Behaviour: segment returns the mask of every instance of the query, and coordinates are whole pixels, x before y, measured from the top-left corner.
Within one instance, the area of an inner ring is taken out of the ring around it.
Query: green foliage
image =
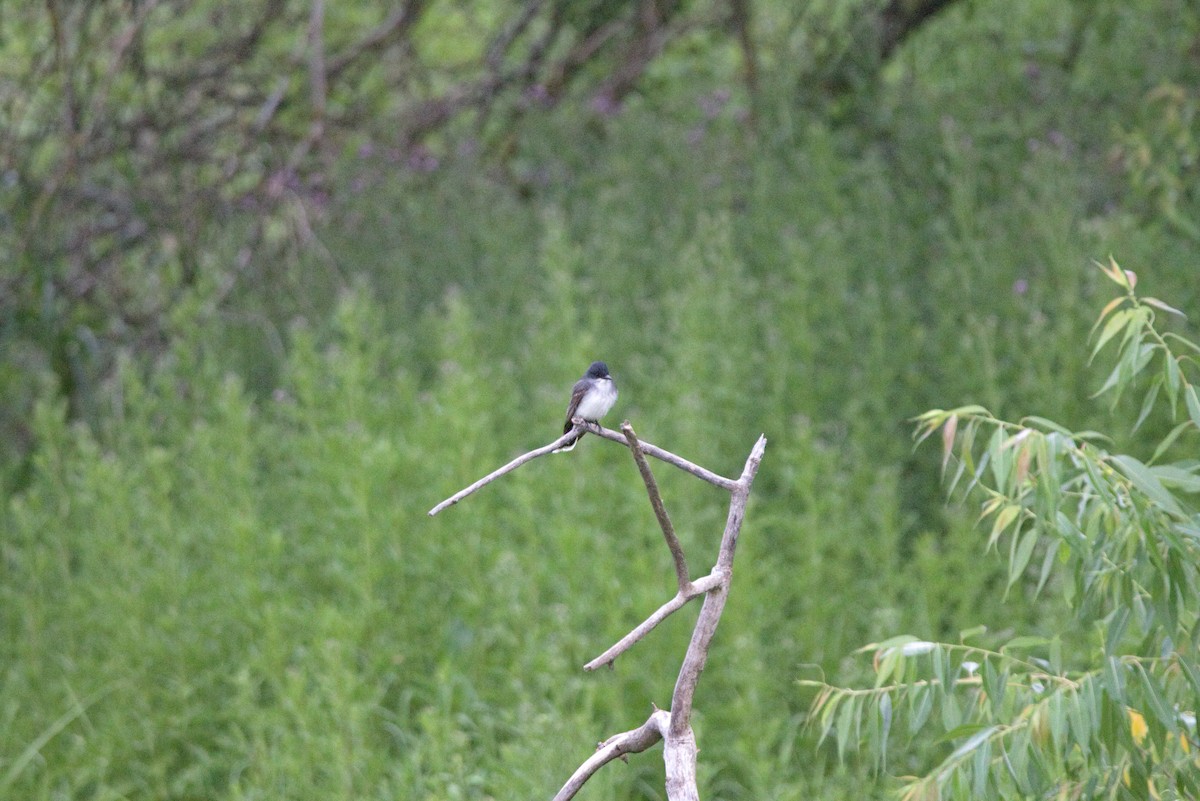
[[[1105,279],[1079,267],[1109,249],[1154,266],[1162,297],[1195,306],[1195,241],[1155,216],[1156,185],[1140,185],[1125,156],[1135,134],[1153,142],[1154,164],[1188,186],[1187,140],[1145,93],[1162,84],[1194,86],[1184,3],[955,4],[874,77],[870,57],[846,66],[874,85],[821,111],[825,87],[803,80],[816,52],[849,56],[862,31],[838,28],[871,3],[754,3],[761,91],[740,84],[741,48],[709,27],[675,41],[616,110],[513,101],[430,140],[417,162],[397,146],[410,95],[452,83],[511,5],[430,3],[417,54],[455,70],[405,73],[407,53],[372,51],[329,92],[326,121],[351,125],[303,158],[308,182],[280,173],[311,128],[311,87],[302,48],[313,4],[289,3],[226,80],[165,85],[117,76],[107,134],[129,134],[98,173],[69,173],[67,185],[133,193],[132,211],[165,227],[101,233],[95,253],[114,281],[91,285],[65,228],[109,224],[103,191],[26,225],[61,150],[59,78],[3,102],[45,104],[0,174],[0,304],[22,300],[17,313],[0,313],[0,447],[10,448],[0,531],[0,796],[19,798],[530,798],[550,793],[601,738],[666,703],[694,612],[686,609],[602,676],[578,668],[669,597],[674,579],[636,472],[620,449],[588,438],[568,457],[538,460],[430,522],[430,505],[559,430],[566,389],[592,357],[608,359],[622,390],[610,422],[629,417],[642,436],[729,474],[761,431],[771,440],[749,510],[730,601],[696,700],[702,795],[733,800],[882,797],[888,783],[847,746],[844,761],[805,724],[815,688],[796,691],[797,675],[873,687],[875,666],[843,657],[854,645],[910,630],[952,644],[892,659],[886,688],[948,660],[960,691],[983,693],[984,670],[1008,674],[1010,711],[1059,691],[1065,709],[1091,693],[1106,642],[1091,626],[1128,597],[1146,600],[1113,643],[1126,700],[1148,726],[1142,750],[1166,761],[1181,757],[1136,667],[1143,663],[1166,708],[1194,709],[1171,672],[1180,660],[1140,641],[1184,625],[1190,600],[1166,594],[1153,569],[1170,554],[1128,544],[1128,519],[1099,519],[1115,533],[1076,561],[1063,543],[1039,593],[1051,529],[1028,546],[1037,495],[1005,496],[1023,509],[996,540],[1007,559],[981,559],[970,519],[941,509],[936,448],[910,449],[903,421],[925,408],[981,400],[997,417],[962,416],[958,436],[976,426],[976,458],[1017,409],[1102,430],[1110,412],[1087,396],[1101,382],[1078,355]],[[1137,432],[1090,443],[1040,425],[1001,453],[1053,440],[1062,460],[1100,451],[1135,454],[1186,514],[1194,506],[1168,468],[1194,440],[1189,427],[1162,454],[1167,402],[1186,412],[1187,366],[1174,396],[1161,343],[1184,355],[1163,310],[1134,297],[1108,313],[1140,327],[1113,331],[1100,354],[1162,384]],[[158,3],[145,45],[153,68],[206,77],[192,66],[248,32],[263,7]],[[140,2],[6,7],[1,20],[4,69],[49,64],[47,8],[117,24]],[[666,501],[697,572],[707,566],[725,508],[709,487],[655,466]],[[136,138],[120,121],[185,109],[211,125],[196,164],[174,160],[188,138]],[[584,791],[588,797],[661,798],[661,765],[649,754],[607,769]],[[888,771],[916,775],[972,736],[899,750],[908,700],[894,696]],[[392,7],[324,3],[330,57],[384,20]],[[231,142],[220,120],[253,122],[275,90],[284,92],[268,132]],[[1075,583],[1088,558],[1126,558],[1140,559],[1128,582],[1115,570]],[[1153,486],[1134,464],[1111,461],[1110,492]],[[1100,680],[1099,724],[1136,736]],[[248,183],[281,191],[276,204],[241,203]],[[99,37],[77,65],[91,76],[107,64]],[[502,63],[507,71],[545,31],[535,24]],[[587,2],[578,25],[604,23],[616,6]],[[1135,421],[1144,400],[1125,391],[1114,411]],[[1093,598],[1091,618],[1073,616],[1061,597]],[[927,701],[977,714],[959,694]],[[679,4],[708,21],[724,4]],[[15,258],[23,241],[40,257]]]
[[[1159,462],[1177,440],[1200,432],[1200,405],[1196,399],[1200,346],[1176,333],[1160,333],[1157,313],[1181,314],[1159,299],[1136,295],[1137,276],[1111,261],[1101,270],[1125,292],[1105,306],[1096,323],[1093,355],[1115,349],[1116,364],[1096,395],[1110,394],[1115,404],[1124,390],[1146,385],[1134,429],[1152,413],[1163,389],[1169,417],[1185,417],[1159,444],[1149,462],[1103,448],[1105,438],[1094,432],[1072,432],[1042,417],[1026,417],[1016,424],[997,419],[980,406],[930,411],[917,418],[920,440],[941,431],[944,469],[951,494],[966,478],[968,497],[982,497],[980,519],[989,533],[986,547],[1007,553],[1007,585],[1034,583],[1034,594],[1054,584],[1080,624],[1093,632],[1090,648],[1073,648],[1058,634],[1016,636],[994,649],[968,642],[980,633],[963,632],[961,644],[941,644],[903,635],[864,647],[874,654],[872,690],[847,690],[818,681],[812,719],[825,736],[834,732],[839,754],[863,742],[885,767],[893,731],[911,736],[931,726],[943,729],[936,761],[905,782],[905,799],[1023,797],[1062,793],[1084,797],[1157,798],[1163,793],[1196,796],[1196,709],[1200,699],[1196,635],[1200,612],[1197,602],[1197,510],[1190,497],[1200,491],[1200,464],[1193,459]],[[1152,366],[1155,373],[1148,383],[1136,380]]]
[[[1194,189],[1200,167],[1200,98],[1180,85],[1165,83],[1148,92],[1138,117],[1138,123],[1125,134],[1119,148],[1122,164],[1129,176],[1131,189],[1142,206],[1143,213],[1151,217],[1160,217],[1169,225],[1194,241],[1200,241],[1200,229],[1195,222],[1196,211],[1200,206],[1200,197]]]

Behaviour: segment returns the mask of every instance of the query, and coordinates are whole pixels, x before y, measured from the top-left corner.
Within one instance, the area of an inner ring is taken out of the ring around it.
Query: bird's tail
[[[586,432],[581,429],[576,437],[568,443],[552,451],[552,453],[557,453],[568,452],[574,449],[576,445]],[[575,426],[568,420],[563,429],[564,435],[570,432]]]

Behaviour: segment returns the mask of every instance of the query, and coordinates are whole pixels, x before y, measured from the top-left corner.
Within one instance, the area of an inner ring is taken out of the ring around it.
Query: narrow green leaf
[[[1111,371],[1100,388],[1089,397],[1093,398],[1098,398],[1116,386],[1121,377],[1123,368],[1123,362],[1113,367]]]
[[[1192,690],[1195,695],[1200,696],[1200,672],[1194,664],[1182,654],[1176,654],[1177,661],[1192,687]]]
[[[959,418],[955,415],[951,415],[946,420],[942,428],[943,447],[942,464],[942,474],[944,475],[954,448]]]
[[[968,494],[976,488],[982,481],[991,461],[991,453],[985,449],[981,455],[978,463],[975,467],[972,474],[972,478],[965,490],[964,494]]]
[[[1013,461],[1011,452],[1004,448],[1005,437],[1003,429],[997,427],[988,443],[987,452],[991,459],[991,468],[996,491],[1002,494],[1006,494]]]
[[[855,709],[854,698],[850,698],[848,702],[841,704],[837,719],[836,730],[836,738],[839,760],[843,760],[850,742],[850,735],[853,728]]]
[[[858,649],[857,653],[862,653],[870,651],[881,651],[901,647],[918,641],[918,638],[913,635],[907,634],[893,636],[878,643],[869,644]]]
[[[1006,504],[996,516],[987,544],[988,549],[992,548],[1021,511],[1021,506],[1014,504]]]
[[[998,718],[1002,715],[1007,693],[1008,671],[995,664],[995,660],[985,658],[983,673],[985,688],[989,701],[993,718]]]
[[[1123,333],[1121,347],[1122,351],[1126,351],[1126,349],[1130,344],[1139,342],[1143,330],[1148,323],[1152,313],[1143,307],[1131,309],[1130,320]]]
[[[1132,316],[1133,309],[1122,309],[1114,314],[1107,322],[1092,351],[1089,361],[1093,359],[1105,345],[1120,331],[1128,324]]]
[[[1044,587],[1051,573],[1057,555],[1062,545],[1062,540],[1057,540],[1049,543],[1043,560],[1037,585],[1034,593],[1035,597],[1038,596]]]
[[[881,688],[894,673],[899,681],[903,673],[904,661],[904,656],[903,651],[899,648],[894,648],[887,651],[880,662],[880,666],[877,672],[875,684],[876,689]]]
[[[1159,345],[1152,343],[1142,344],[1136,349],[1136,356],[1130,360],[1130,370],[1126,380],[1131,380],[1145,370],[1153,358],[1154,354],[1160,347]]]
[[[959,727],[962,723],[962,714],[960,706],[956,696],[952,695],[946,695],[941,704],[942,721],[943,727],[948,731],[953,731]]]
[[[1030,560],[1034,548],[1039,538],[1039,530],[1036,526],[1032,526],[1021,536],[1019,545],[1016,549],[1015,554],[1010,563],[1008,581],[1008,587],[1012,586],[1023,574]]]
[[[984,738],[975,753],[972,760],[972,798],[981,799],[986,797],[987,781],[990,774],[991,748],[991,739]]]
[[[1173,415],[1175,411],[1175,407],[1182,378],[1177,358],[1172,353],[1164,361],[1164,372],[1166,379],[1168,391],[1168,397],[1172,408],[1171,410]]]
[[[959,464],[952,479],[947,484],[947,496],[952,495],[963,475],[968,472],[974,473],[975,468],[974,461],[974,437],[979,424],[979,420],[972,420],[965,425],[959,436]]]
[[[852,701],[854,711],[852,717],[854,730],[851,742],[855,744],[856,750],[858,745],[864,742],[862,727],[865,712],[864,708],[871,699],[864,697],[855,697]]]
[[[1149,468],[1152,474],[1156,476],[1165,487],[1189,493],[1200,492],[1200,476],[1196,472],[1196,467],[1189,469],[1182,468],[1176,465],[1165,465]]]
[[[1128,299],[1127,297],[1119,296],[1109,301],[1101,311],[1089,334],[1089,338],[1091,338],[1109,313]]]
[[[964,641],[968,639],[980,636],[986,633],[988,629],[986,625],[978,625],[960,631],[959,634],[960,641]]]
[[[953,475],[949,480],[945,482],[946,486],[946,494],[948,498],[953,496],[954,492],[962,477],[966,472],[968,465],[968,459],[960,457],[956,468]]]
[[[884,769],[886,768],[886,758],[889,736],[892,723],[893,713],[891,695],[885,692],[879,701],[879,709],[881,720],[881,730],[880,743],[878,749]]]
[[[1150,463],[1154,462],[1171,446],[1184,430],[1193,425],[1190,420],[1186,420],[1173,428],[1163,440],[1159,443],[1150,459]]]
[[[1154,297],[1141,297],[1142,302],[1160,309],[1169,313],[1175,314],[1186,319],[1186,315],[1181,311]]]
[[[1179,517],[1186,517],[1182,508],[1176,500],[1154,475],[1147,466],[1132,456],[1121,454],[1112,457],[1112,461],[1118,468],[1145,497],[1166,511]],[[1197,411],[1200,415],[1200,406]]]
[[[1108,620],[1104,646],[1106,655],[1111,656],[1119,653],[1121,643],[1127,629],[1131,611],[1128,606],[1121,606],[1114,610],[1110,615]]]
[[[1163,375],[1159,374],[1153,379],[1149,388],[1144,398],[1142,406],[1138,416],[1132,429],[1135,432],[1139,429],[1151,411],[1157,398],[1160,389],[1163,383]]]
[[[830,731],[837,729],[834,721],[834,717],[842,700],[847,696],[843,693],[830,687],[831,692],[826,699],[820,711],[820,728],[821,730],[820,741],[824,741]]]
[[[1184,396],[1190,419],[1195,426],[1200,430],[1200,398],[1198,398],[1196,389],[1194,384],[1189,383],[1184,388]]]
[[[1174,527],[1174,531],[1186,537],[1192,541],[1193,545],[1200,543],[1200,526],[1190,525],[1178,524]],[[1196,624],[1200,626],[1200,621]],[[1193,635],[1195,640],[1197,635]]]
[[[1196,773],[1186,772],[1180,772],[1175,775],[1175,780],[1179,798],[1195,799],[1200,796],[1200,783],[1196,779]],[[1194,743],[1194,734],[1191,739]]]
[[[1008,642],[1000,649],[1002,653],[1010,649],[1020,649],[1040,647],[1049,645],[1051,641],[1049,638],[1029,635],[1023,635],[1014,638]]]
[[[1075,437],[1074,433],[1054,421],[1042,417],[1029,415],[1024,417],[1020,421],[1022,425],[1029,426],[1034,426],[1058,433],[1070,439]]]
[[[1147,699],[1149,708],[1161,725],[1173,734],[1177,732],[1178,725],[1176,717],[1172,711],[1170,706],[1164,697],[1162,689],[1157,680],[1143,666],[1139,664],[1135,670],[1140,678]]]
[[[1117,656],[1109,656],[1105,661],[1103,676],[1105,687],[1110,697],[1114,702],[1122,705],[1126,705],[1125,694],[1125,669]]]
[[[990,728],[990,724],[977,722],[970,722],[955,727],[947,731],[933,742],[937,744],[941,744],[955,741],[965,737],[970,737],[985,729]]]
[[[926,724],[933,707],[933,691],[927,687],[922,687],[914,695],[916,699],[915,707],[909,718],[909,734],[916,734]]]
[[[1078,691],[1066,699],[1066,707],[1067,717],[1070,724],[1070,730],[1073,739],[1086,757],[1090,752],[1090,740],[1092,732],[1091,720],[1084,702]]]
[[[1066,691],[1062,690],[1055,692],[1047,701],[1047,719],[1055,751],[1062,753],[1067,747],[1067,737],[1069,729],[1068,720]]]
[[[991,418],[992,416],[986,407],[975,404],[967,405],[950,410],[949,413],[961,417],[981,416]]]
[[[1128,280],[1124,273],[1116,262],[1112,255],[1109,255],[1109,263],[1107,266],[1097,261],[1093,262],[1106,276],[1122,287],[1128,288]]]
[[[1020,796],[1028,798],[1035,795],[1034,785],[1031,780],[1029,756],[1030,748],[1030,733],[1027,728],[1017,732],[1011,739],[1010,745],[1003,750],[1003,759],[1010,778],[1014,783]]]
[[[1163,335],[1164,339],[1168,339],[1176,342],[1200,354],[1200,345],[1172,332],[1168,332]]]
[[[968,754],[977,748],[989,739],[989,738],[999,727],[995,725],[991,725],[975,733],[954,751],[949,758],[951,760],[957,759]]]

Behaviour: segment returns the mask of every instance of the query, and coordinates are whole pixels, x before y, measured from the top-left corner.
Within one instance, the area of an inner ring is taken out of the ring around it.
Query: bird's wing
[[[564,433],[568,432],[572,427],[571,419],[575,416],[584,395],[589,387],[589,381],[585,378],[576,382],[572,389],[571,397],[567,409],[564,429]]]

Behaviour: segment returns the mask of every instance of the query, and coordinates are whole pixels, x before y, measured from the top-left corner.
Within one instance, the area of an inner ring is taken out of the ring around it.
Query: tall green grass
[[[585,676],[579,669],[672,594],[672,569],[633,463],[619,447],[588,437],[572,454],[537,460],[430,521],[424,513],[440,499],[559,432],[568,388],[592,358],[607,359],[622,391],[609,423],[629,418],[641,436],[726,474],[736,474],[759,432],[770,440],[749,508],[730,600],[696,699],[703,796],[729,799],[881,795],[864,768],[815,746],[796,679],[819,672],[853,683],[848,653],[871,638],[904,630],[934,639],[978,623],[1028,632],[1065,626],[1061,609],[1014,594],[1000,612],[1001,567],[980,559],[970,511],[943,512],[936,452],[911,450],[906,419],[931,406],[983,401],[999,413],[1030,410],[1083,429],[1101,413],[1086,397],[1096,383],[1081,348],[1100,289],[1087,261],[1112,251],[1172,299],[1195,293],[1193,250],[1121,208],[1120,178],[1098,168],[1122,105],[1096,112],[1096,91],[1118,70],[1101,59],[1105,43],[1148,40],[1151,24],[1121,17],[1116,38],[1085,42],[1079,75],[1058,72],[1033,48],[1045,80],[1029,84],[1026,39],[1053,53],[1069,33],[1066,15],[1010,22],[1004,10],[982,8],[920,38],[882,84],[865,128],[821,121],[774,86],[752,136],[730,106],[700,129],[691,88],[632,102],[620,116],[586,123],[553,117],[525,135],[517,166],[535,178],[521,196],[464,155],[433,176],[381,173],[376,163],[343,163],[346,187],[318,233],[329,255],[301,263],[280,292],[247,293],[232,315],[214,314],[202,291],[178,312],[176,342],[157,366],[124,365],[97,431],[71,424],[49,392],[31,425],[39,446],[28,478],[0,517],[0,798],[467,799],[539,797],[552,793],[603,736],[641,723],[653,704],[666,705],[696,610],[683,610],[606,672]],[[697,573],[711,565],[726,507],[722,493],[656,464],[665,499]],[[587,798],[662,798],[661,763],[650,754],[607,767],[584,792]]]

